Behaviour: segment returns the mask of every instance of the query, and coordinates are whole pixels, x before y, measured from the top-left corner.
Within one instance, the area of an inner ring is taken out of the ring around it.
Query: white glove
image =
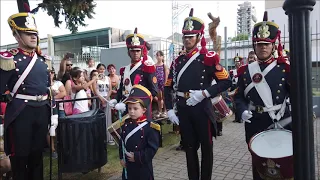
[[[50,134],[50,136],[55,136],[55,131],[58,125],[58,115],[56,114],[57,115],[52,115],[51,118]]]
[[[253,117],[252,114],[252,112],[247,110],[246,110],[242,113],[241,117],[244,122],[251,123],[251,121],[249,119]]]
[[[205,99],[205,97],[202,93],[202,90],[189,90],[190,94],[190,98],[186,101],[186,104],[189,106],[194,106],[199,103],[204,99]]]
[[[116,103],[117,105],[117,100],[115,99],[111,99],[109,102],[109,106],[111,107],[115,107]]]
[[[179,120],[175,113],[173,109],[172,109],[167,112],[167,113],[169,120],[173,123],[177,125],[179,125]]]
[[[121,113],[125,112],[126,108],[126,105],[124,103],[120,102],[121,103],[117,103],[115,106],[115,109],[121,112]]]
[[[4,128],[3,124],[0,124],[0,137],[4,135]]]

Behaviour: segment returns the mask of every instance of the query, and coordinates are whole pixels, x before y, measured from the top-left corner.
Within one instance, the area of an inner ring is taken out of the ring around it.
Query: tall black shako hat
[[[133,34],[129,34],[126,38],[126,43],[128,50],[141,50],[142,52],[143,61],[145,61],[149,58],[147,56],[148,54],[147,48],[146,46],[146,42],[141,34],[138,34],[138,31],[136,27]]]
[[[238,53],[237,53],[233,60],[234,60],[235,63],[240,62],[238,63],[242,62],[243,58],[243,57],[238,55]]]
[[[131,103],[139,103],[144,107],[147,109],[146,116],[147,114],[147,119],[150,119],[151,117],[152,94],[151,93],[147,88],[139,84],[137,84],[133,86],[127,99],[124,103],[126,104]]]
[[[280,40],[281,30],[280,32],[279,27],[276,23],[269,21],[268,20],[268,14],[266,10],[264,13],[263,22],[256,23],[254,26],[252,36],[253,45],[260,43],[276,43],[277,39],[278,41],[278,46],[276,49],[278,50],[278,54],[280,55],[282,51],[281,38]]]
[[[8,23],[12,31],[18,30],[16,31],[22,31],[27,32],[34,33],[38,34],[38,32],[35,19],[34,14],[30,12],[30,8],[28,4],[26,3],[25,2],[23,6],[24,8],[24,12],[22,12],[15,14],[11,15],[8,19]]]
[[[204,36],[204,27],[205,29],[204,23],[200,18],[194,17],[193,16],[193,8],[191,8],[189,15],[189,17],[185,18],[183,26],[182,32],[184,36],[194,36],[198,35],[201,37],[202,35],[201,44],[202,49],[201,47],[200,53],[204,54],[207,53],[206,44],[206,42]]]
[[[126,44],[128,49],[131,50],[143,50],[145,47],[145,42],[144,37],[140,34],[138,34],[137,29],[136,27],[133,34],[131,34],[127,35],[126,40]]]
[[[25,3],[23,5],[24,12],[17,13],[12,15],[8,18],[8,23],[13,33],[24,32],[33,33],[37,35],[38,37],[38,44],[36,49],[39,55],[41,53],[39,45],[40,41],[38,34],[38,31],[35,19],[34,14],[30,12],[30,9],[29,4]]]

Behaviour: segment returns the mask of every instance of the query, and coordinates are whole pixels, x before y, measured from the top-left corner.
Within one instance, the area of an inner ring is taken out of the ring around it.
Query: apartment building
[[[251,2],[244,2],[244,3],[237,5],[239,6],[237,10],[237,33],[240,34],[248,34],[250,37],[252,29],[255,23],[253,20],[255,19],[256,15],[256,10],[254,6],[252,6]]]

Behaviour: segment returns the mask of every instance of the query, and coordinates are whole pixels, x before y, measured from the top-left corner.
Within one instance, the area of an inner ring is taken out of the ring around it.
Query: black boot
[[[184,152],[184,148],[182,144],[181,143],[180,141],[180,145],[175,149],[178,151],[179,151],[183,150]]]
[[[200,174],[200,169],[198,157],[197,150],[197,148],[191,147],[185,147],[187,163],[187,167],[189,180],[199,180]]]

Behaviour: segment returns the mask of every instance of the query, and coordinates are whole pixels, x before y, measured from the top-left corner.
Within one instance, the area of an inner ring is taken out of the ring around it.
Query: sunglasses
[[[55,74],[55,72],[53,71],[49,72],[52,74]]]
[[[66,66],[73,66],[73,64],[66,64]]]

